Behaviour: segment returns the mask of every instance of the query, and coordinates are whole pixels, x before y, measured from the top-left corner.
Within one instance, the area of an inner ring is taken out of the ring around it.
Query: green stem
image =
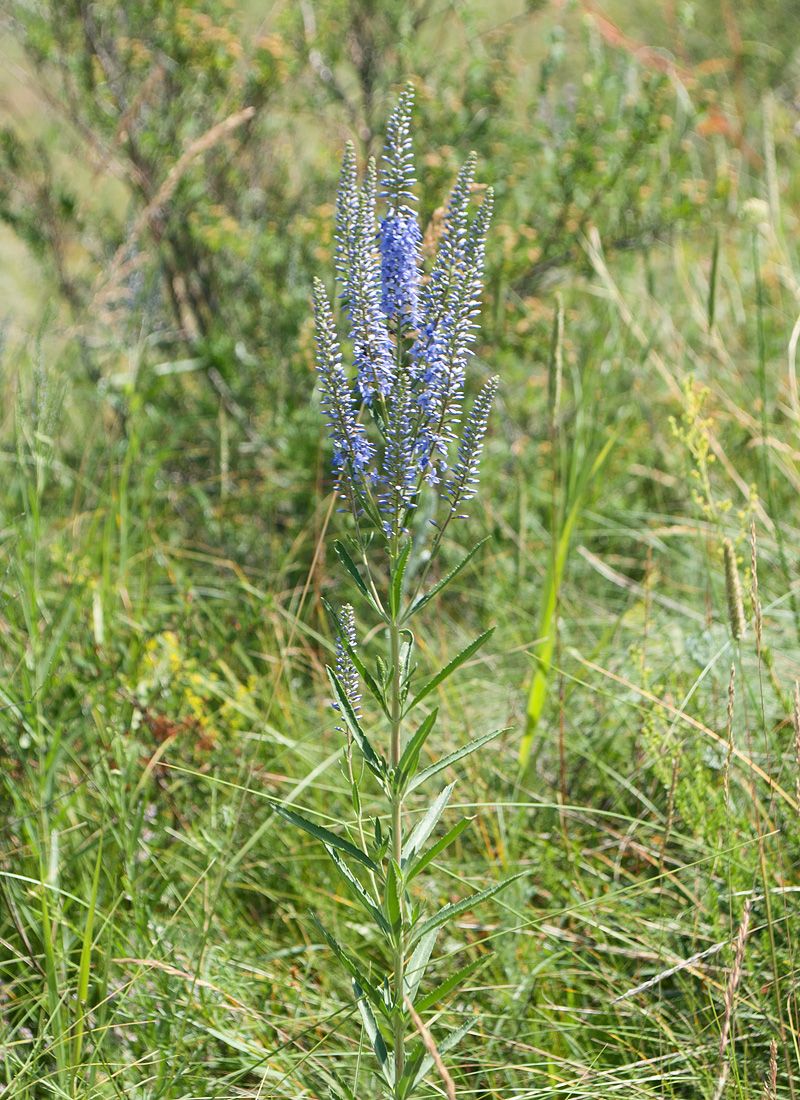
[[[399,1083],[404,1069],[404,1026],[403,1011],[404,955],[404,937],[402,925],[394,946],[394,1042],[395,1094],[398,1094]],[[396,770],[401,756],[400,732],[401,720],[400,691],[400,633],[396,614],[392,614],[390,622],[390,637],[392,669],[390,767]],[[395,790],[392,795],[392,857],[399,871],[402,861],[402,794]],[[403,901],[401,889],[400,904],[402,908]]]

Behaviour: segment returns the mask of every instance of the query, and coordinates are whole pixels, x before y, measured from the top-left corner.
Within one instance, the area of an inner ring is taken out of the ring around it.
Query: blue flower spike
[[[449,508],[448,522],[474,494],[482,445],[497,379],[486,383],[460,432],[467,367],[474,348],[481,297],[486,234],[493,206],[490,189],[472,218],[469,205],[475,190],[476,157],[472,153],[457,176],[448,204],[441,241],[426,280],[423,276],[411,127],[413,87],[406,88],[387,124],[387,137],[379,171],[372,159],[360,184],[355,151],[350,143],[344,155],[338,195],[335,264],[352,353],[352,375],[344,369],[330,306],[319,283],[314,294],[322,400],[334,445],[333,466],[341,491],[357,520],[366,513],[392,542],[406,530],[425,486],[436,487]],[[374,424],[378,444],[373,444],[360,420],[359,408]],[[385,213],[378,223],[377,201],[385,202]]]

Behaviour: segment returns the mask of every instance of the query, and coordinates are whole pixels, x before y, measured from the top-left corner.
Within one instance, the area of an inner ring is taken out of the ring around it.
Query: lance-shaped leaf
[[[347,1084],[332,1070],[328,1071],[323,1069],[322,1072],[326,1079],[329,1077],[335,1082],[335,1086],[328,1084],[329,1093],[331,1100],[357,1100],[357,1098]]]
[[[486,536],[461,560],[457,566],[438,582],[426,593],[417,597],[412,603],[400,622],[406,621],[442,591],[464,568],[489,539],[492,536]]]
[[[507,731],[508,727],[504,727],[475,739],[441,758],[425,769],[413,776],[408,785],[408,791],[411,792],[423,783],[446,768],[458,762],[503,733]]]
[[[413,830],[403,846],[404,855],[403,862],[403,868],[412,863],[416,855],[420,853],[444,811],[456,784],[452,783],[442,791]]]
[[[502,882],[489,887],[455,903],[449,903],[433,916],[419,925],[412,932],[408,941],[408,948],[412,947],[418,942],[429,932],[442,926],[446,923],[484,901],[490,898],[522,876],[526,872],[522,872]]]
[[[402,929],[402,911],[400,897],[402,878],[398,867],[394,860],[390,860],[385,885],[385,905],[386,915],[392,932],[393,940],[397,941]]]
[[[385,699],[385,693],[380,687],[360,657],[358,653],[351,645],[341,630],[341,625],[335,612],[327,600],[323,597],[322,602],[325,609],[331,619],[341,644],[370,693],[382,709],[387,718],[390,718],[390,712]]]
[[[358,1006],[366,1032],[373,1050],[378,1060],[382,1073],[390,1088],[394,1087],[395,1076],[394,1071],[394,1065],[389,1055],[385,1040],[363,991],[358,982],[354,980],[353,986]]]
[[[443,851],[460,835],[473,819],[465,816],[431,847],[417,862],[404,868],[405,885],[407,886]]]
[[[377,613],[386,621],[386,615],[382,607],[378,604],[368,588],[355,563],[346,548],[339,540],[334,542],[334,550],[347,571],[354,580],[362,594]]]
[[[412,543],[412,541],[409,537],[397,560],[392,571],[389,591],[390,597],[390,606],[393,617],[397,618],[401,603],[403,579]]]
[[[328,829],[309,820],[295,811],[276,802],[270,803],[276,812],[285,819],[319,840],[327,847],[337,849],[345,853],[360,862],[374,873],[380,874],[380,869],[368,855],[351,842]]]
[[[416,1010],[420,1013],[424,1012],[438,1004],[439,1001],[459,985],[480,966],[484,963],[486,959],[478,958],[461,968],[442,983],[435,989],[421,998],[415,1006]]]
[[[404,993],[413,1004],[420,983],[429,961],[439,933],[439,928],[434,928],[425,934],[419,941],[407,962],[404,973]]]
[[[319,920],[313,912],[310,913],[312,917],[328,945],[352,979],[357,982],[373,1005],[386,1014],[386,1008],[381,994],[377,988],[363,976],[356,962],[349,953],[345,951]]]
[[[386,766],[373,749],[368,739],[361,728],[352,705],[336,673],[328,665],[327,670],[332,689],[341,714],[353,738],[359,747],[369,768],[382,784],[386,777]]]
[[[492,634],[495,628],[491,628],[482,634],[463,650],[454,657],[444,668],[425,684],[413,699],[407,710],[409,711],[443,682],[459,667],[473,655],[488,639]]]
[[[438,714],[438,707],[426,717],[407,744],[400,759],[397,770],[397,786],[402,789],[405,780],[415,771],[421,750],[435,724]]]
[[[341,876],[365,911],[371,916],[386,936],[390,936],[390,927],[384,915],[358,879],[351,871],[335,850],[326,845],[326,849],[337,868]]]
[[[434,1059],[430,1054],[426,1053],[415,1067],[416,1058],[409,1062],[408,1066],[401,1079],[400,1095],[404,1098],[410,1096],[434,1066]],[[477,1021],[477,1017],[472,1016],[464,1025],[452,1032],[436,1046],[440,1056],[447,1053],[461,1041]]]

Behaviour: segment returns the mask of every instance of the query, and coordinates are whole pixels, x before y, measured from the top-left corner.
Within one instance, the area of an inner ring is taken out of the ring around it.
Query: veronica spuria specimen
[[[450,197],[437,253],[424,278],[410,131],[413,92],[408,87],[391,116],[380,171],[372,161],[361,180],[352,146],[345,153],[337,204],[336,268],[353,361],[345,367],[333,313],[322,282],[316,280],[314,293],[321,399],[331,436],[336,487],[353,522],[347,545],[337,541],[335,549],[367,615],[383,624],[389,652],[372,670],[361,657],[353,606],[329,610],[338,635],[335,667],[327,670],[345,741],[356,825],[337,833],[287,808],[275,807],[290,821],[322,841],[347,889],[385,947],[385,973],[359,959],[358,946],[342,945],[320,924],[322,935],[348,973],[385,1095],[399,1100],[413,1096],[429,1072],[442,1072],[442,1057],[470,1030],[472,1019],[450,1034],[429,1034],[423,1020],[473,968],[472,964],[431,991],[424,977],[442,927],[506,884],[501,882],[432,912],[415,896],[414,880],[469,824],[465,817],[445,831],[440,824],[455,784],[443,785],[440,775],[503,731],[493,730],[436,760],[427,747],[438,715],[429,705],[435,690],[487,641],[491,629],[478,637],[432,677],[417,682],[411,623],[469,562],[479,547],[473,548],[445,578],[427,583],[444,534],[477,491],[479,463],[497,378],[487,380],[468,412],[464,413],[465,377],[479,315],[485,242],[493,198],[489,190],[476,210],[470,210],[476,164],[472,155],[458,175]],[[426,568],[407,574],[415,515],[426,493],[434,496]],[[367,825],[362,816],[359,783],[366,767],[386,804],[385,825]],[[420,789],[430,793],[425,810],[410,823],[403,808],[407,796]],[[333,1096],[355,1100],[358,1085],[337,1075],[331,1086]],[[378,721],[367,733],[361,711],[362,690],[371,698]]]

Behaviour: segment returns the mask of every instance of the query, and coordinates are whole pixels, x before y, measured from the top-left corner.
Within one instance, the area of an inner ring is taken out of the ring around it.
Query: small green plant
[[[356,368],[355,387],[344,368],[331,310],[321,282],[314,285],[322,398],[333,440],[337,490],[356,523],[349,547],[337,541],[335,551],[363,601],[385,629],[389,653],[372,672],[358,651],[354,610],[347,603],[339,614],[326,604],[338,634],[336,667],[327,671],[347,743],[347,762],[356,824],[350,835],[325,828],[287,807],[276,807],[285,818],[322,842],[340,876],[385,950],[385,968],[376,973],[354,949],[340,945],[321,923],[324,938],[349,975],[366,1035],[377,1059],[387,1096],[407,1100],[435,1066],[452,1091],[441,1055],[452,1049],[474,1024],[472,1019],[436,1043],[422,1020],[479,962],[469,963],[434,990],[421,992],[424,976],[441,928],[502,888],[502,881],[429,914],[413,890],[417,878],[469,825],[464,817],[437,839],[433,835],[452,795],[452,782],[432,796],[413,829],[406,825],[405,804],[409,795],[498,736],[494,729],[424,767],[421,756],[438,714],[424,706],[438,687],[485,644],[493,631],[483,632],[429,679],[417,683],[412,622],[470,562],[481,543],[437,583],[427,583],[447,529],[475,492],[481,447],[498,378],[486,382],[465,421],[453,463],[450,452],[461,417],[466,367],[479,304],[485,237],[491,209],[490,192],[471,221],[467,215],[475,168],[474,156],[461,169],[451,196],[438,253],[426,282],[421,281],[419,224],[412,207],[414,178],[409,133],[412,93],[408,88],[391,117],[380,179],[373,160],[359,187],[355,154],[349,147],[344,160],[338,203],[337,271],[343,287]],[[438,486],[445,517],[434,521],[425,565],[414,575],[408,565],[413,544],[429,541],[422,531],[411,532],[426,489]],[[368,838],[354,746],[385,800],[387,825],[377,816]],[[365,733],[360,684],[364,685],[388,734],[388,752],[382,752],[374,735]],[[361,1090],[340,1080],[331,1094],[354,1100]],[[359,406],[368,412],[377,431],[377,444],[359,420]],[[389,208],[378,229],[374,210],[379,189]],[[377,568],[375,549],[382,541],[389,570]],[[413,713],[420,715],[416,729],[410,729]]]

